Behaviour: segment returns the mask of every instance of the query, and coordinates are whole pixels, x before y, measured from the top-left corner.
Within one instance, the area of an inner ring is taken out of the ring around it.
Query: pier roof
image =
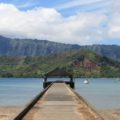
[[[55,76],[60,77],[68,77],[66,76],[71,77],[72,77],[72,71],[70,70],[65,69],[67,68],[56,68],[51,71],[45,74],[46,77],[57,77]]]

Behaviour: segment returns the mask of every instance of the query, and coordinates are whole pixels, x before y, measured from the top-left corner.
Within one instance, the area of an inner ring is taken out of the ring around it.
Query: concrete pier
[[[86,104],[82,98],[80,99],[66,84],[62,83],[54,83],[47,91],[43,96],[42,98],[38,100],[38,101],[34,106],[27,114],[23,119],[24,120],[104,120],[87,104]]]

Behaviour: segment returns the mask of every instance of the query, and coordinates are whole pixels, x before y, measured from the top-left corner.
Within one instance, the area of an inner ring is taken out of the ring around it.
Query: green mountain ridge
[[[5,77],[39,77],[43,76],[48,72],[57,68],[64,68],[67,70],[71,70],[73,73],[74,77],[120,77],[120,63],[107,58],[108,57],[102,57],[93,52],[92,52],[89,50],[83,49],[79,49],[81,50],[72,50],[68,52],[60,53],[62,54],[57,54],[46,56],[38,56],[34,57],[26,56],[17,57],[11,56],[13,57],[4,56],[0,57],[0,76]]]
[[[14,39],[8,38],[1,36],[0,37],[0,56],[45,56],[51,54],[60,53],[62,52],[80,48],[80,46],[76,45],[66,44],[62,43],[52,42],[46,40],[28,39]]]
[[[1,36],[0,37],[0,56],[45,56],[53,54],[60,53],[67,51],[73,50],[77,50],[81,48],[82,49],[84,48],[89,49],[94,52],[98,54],[98,55],[105,56],[111,59],[120,61],[120,55],[119,50],[120,52],[120,46],[116,45],[92,45],[84,46],[68,44],[54,42],[46,41],[48,40],[26,39],[16,39],[8,38]]]

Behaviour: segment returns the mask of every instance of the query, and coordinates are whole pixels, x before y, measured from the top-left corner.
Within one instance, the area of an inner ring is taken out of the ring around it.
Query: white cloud
[[[109,31],[108,28],[103,28],[102,25],[106,20],[107,22],[107,16],[101,13],[80,13],[73,16],[68,17],[64,17],[57,11],[53,8],[36,8],[31,10],[25,11],[21,11],[11,4],[0,4],[0,34],[3,35],[10,37],[19,38],[30,38],[45,39],[58,42],[70,43],[83,44],[95,44],[100,43],[101,40],[107,37],[107,35],[114,37],[119,36],[120,29],[116,27],[119,25],[120,18],[119,20],[115,19],[119,15],[114,15],[112,19],[112,20],[109,21]],[[112,35],[114,31],[115,35]]]
[[[108,33],[110,37],[110,38],[114,38],[119,39],[120,37],[120,14],[118,13],[117,13],[113,15],[111,20],[109,24]]]
[[[27,37],[36,37],[36,38],[40,36],[47,36],[42,32],[47,32],[48,27],[49,27],[51,23],[58,22],[61,16],[60,14],[56,12],[57,11],[53,9],[41,8],[31,10],[24,12],[26,11],[21,11],[17,9],[14,5],[0,4],[0,33],[3,34],[9,35],[15,37],[22,37],[20,36]],[[49,32],[50,30],[50,29],[48,30]]]
[[[60,5],[56,6],[56,9],[60,10],[67,9],[79,6],[89,4],[99,2],[104,0],[69,0],[69,2],[66,2]]]
[[[21,4],[17,6],[17,7],[21,9],[26,8],[32,7],[37,4],[29,3],[23,3],[25,4]]]
[[[109,38],[115,39],[113,38],[118,39],[120,39],[120,0],[116,0],[115,3],[113,0],[113,5],[111,7],[112,10],[110,19],[108,25],[108,34]]]

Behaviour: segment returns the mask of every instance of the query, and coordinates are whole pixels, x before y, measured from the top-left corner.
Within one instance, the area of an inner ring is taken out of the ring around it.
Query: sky
[[[24,39],[22,38],[33,39],[46,40],[65,43],[84,45],[99,44],[116,44],[120,45],[120,0],[0,0],[0,35],[13,38],[19,38]]]

